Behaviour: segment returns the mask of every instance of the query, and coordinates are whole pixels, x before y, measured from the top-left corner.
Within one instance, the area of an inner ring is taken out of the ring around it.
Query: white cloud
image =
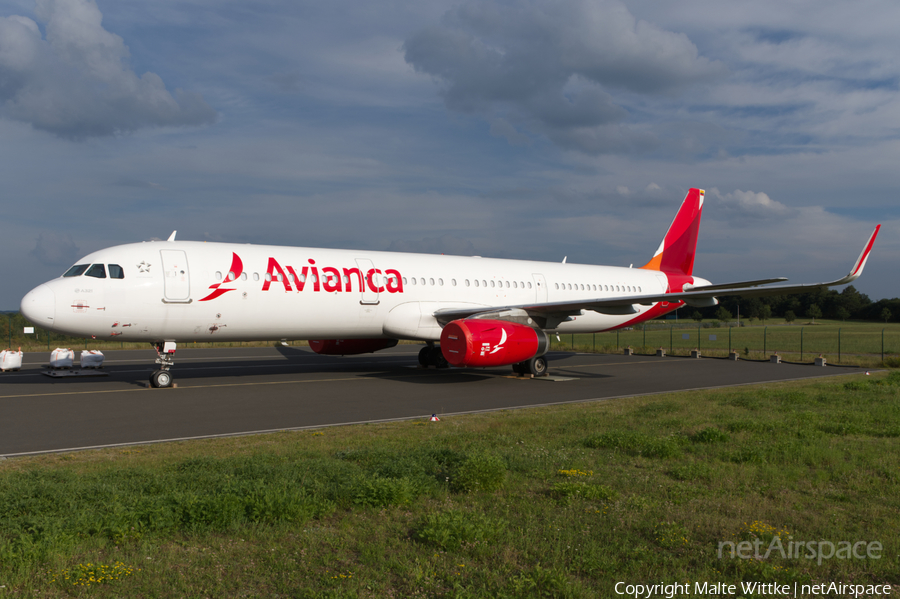
[[[30,18],[16,15],[0,19],[0,90],[1,114],[63,137],[78,139],[127,132],[150,126],[205,125],[215,121],[216,112],[197,94],[177,89],[172,95],[158,75],[148,72],[139,77],[128,67],[129,52],[122,38],[105,30],[101,24],[102,16],[94,0],[38,0],[36,16],[45,25],[46,37],[42,37],[38,24]]]
[[[447,12],[439,26],[428,27],[408,37],[404,45],[406,62],[438,80],[446,105],[453,110],[501,115],[547,137],[560,146],[589,154],[645,152],[658,146],[654,134],[625,126],[629,113],[615,101],[609,89],[640,95],[671,95],[691,85],[716,79],[728,72],[722,63],[700,56],[695,45],[684,34],[671,32],[636,18],[618,0],[508,1],[468,2]]]
[[[706,196],[716,198],[720,206],[731,216],[739,218],[770,219],[776,218],[781,219],[796,213],[785,205],[772,199],[765,193],[759,192],[736,190],[723,195],[717,188],[712,188]]]

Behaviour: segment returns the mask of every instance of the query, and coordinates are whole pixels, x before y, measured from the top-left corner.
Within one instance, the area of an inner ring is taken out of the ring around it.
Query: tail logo
[[[221,282],[208,286],[213,291],[208,295],[198,301],[207,301],[215,299],[228,292],[236,289],[233,287],[224,288],[221,286],[233,283],[243,270],[243,265],[239,256],[233,252],[233,260],[229,271]]]

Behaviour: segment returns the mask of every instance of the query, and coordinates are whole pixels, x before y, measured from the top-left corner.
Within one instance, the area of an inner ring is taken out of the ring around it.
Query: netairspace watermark
[[[864,541],[851,542],[847,541],[840,541],[836,544],[830,541],[788,541],[785,546],[778,534],[771,539],[764,553],[759,553],[764,541],[758,538],[753,541],[742,541],[736,543],[732,541],[722,541],[718,543],[718,559],[724,559],[726,552],[730,558],[763,560],[779,556],[783,559],[799,559],[816,560],[819,566],[823,561],[834,558],[841,559],[881,559],[882,545],[879,541],[868,542]]]
[[[624,582],[617,582],[615,586],[616,594],[642,599],[652,599],[658,597],[668,599],[684,596],[724,596],[731,595],[752,596],[758,595],[791,597],[818,596],[852,597],[856,598],[872,596],[883,597],[892,595],[892,586],[888,584],[857,584],[838,582],[811,584],[801,584],[796,582],[792,584],[745,582],[734,584],[718,582],[697,582],[644,584],[631,584]]]

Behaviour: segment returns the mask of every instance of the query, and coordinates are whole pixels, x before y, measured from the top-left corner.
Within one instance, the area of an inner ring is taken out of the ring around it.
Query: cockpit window
[[[85,264],[80,265],[74,265],[62,276],[67,277],[76,277],[82,275],[87,269],[89,265]]]
[[[109,277],[113,279],[124,279],[124,271],[122,267],[116,264],[108,264]]]
[[[84,275],[97,278],[106,278],[106,273],[105,268],[103,264],[93,264]]]

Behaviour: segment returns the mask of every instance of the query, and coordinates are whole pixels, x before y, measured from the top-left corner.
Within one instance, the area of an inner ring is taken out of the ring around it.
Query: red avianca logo
[[[262,291],[269,291],[272,284],[281,284],[286,292],[294,291],[301,292],[311,283],[313,292],[354,292],[364,292],[368,290],[375,293],[403,293],[403,280],[399,271],[392,269],[383,270],[372,268],[365,271],[356,267],[338,269],[330,266],[319,268],[313,259],[308,259],[308,265],[301,267],[299,276],[292,265],[282,267],[273,257],[269,257]],[[223,281],[210,285],[211,293],[198,301],[210,301],[236,288],[223,286],[232,283],[244,269],[240,256],[233,252],[232,266]]]
[[[214,290],[210,294],[198,301],[206,301],[214,299],[230,291],[235,290],[234,288],[220,288],[224,284],[228,284],[234,281],[243,270],[243,265],[239,256],[235,253],[233,253],[233,258],[231,267],[224,280],[209,286],[209,289]]]

